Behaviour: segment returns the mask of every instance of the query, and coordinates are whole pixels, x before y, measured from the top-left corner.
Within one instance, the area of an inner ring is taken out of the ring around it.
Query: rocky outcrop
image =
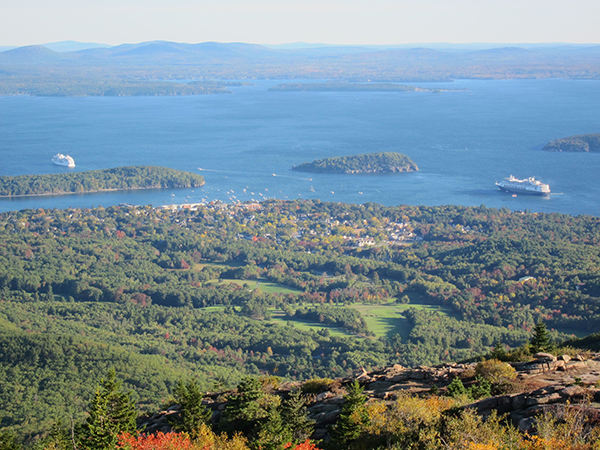
[[[567,355],[556,357],[548,353],[537,353],[532,361],[520,363],[514,363],[513,366],[522,378],[547,372],[558,371],[570,371],[587,367],[584,356],[578,355],[573,358]]]
[[[586,400],[600,403],[600,389],[595,388],[600,381],[600,353],[586,358],[578,354],[574,358],[564,355],[559,357],[546,353],[537,353],[531,361],[513,364],[521,387],[520,392],[486,398],[466,406],[485,416],[495,411],[500,414],[506,414],[522,431],[529,431],[535,425],[535,417],[542,413],[556,411],[567,403],[574,404]],[[453,363],[430,367],[407,368],[398,364],[370,372],[363,369],[354,376],[338,379],[311,395],[307,406],[310,418],[316,421],[313,439],[323,439],[327,437],[327,427],[338,419],[344,399],[345,387],[356,380],[365,388],[364,392],[372,402],[376,399],[391,401],[396,400],[401,392],[409,392],[416,395],[424,395],[435,389],[443,394],[454,378],[461,377],[467,385],[472,382],[476,363],[459,364]],[[169,418],[179,413],[179,405],[145,419],[139,426],[147,432],[170,431]],[[217,421],[222,411],[226,408],[228,392],[208,394],[203,401],[213,412],[213,421]],[[292,390],[302,385],[302,382],[284,382],[274,393],[284,397]]]

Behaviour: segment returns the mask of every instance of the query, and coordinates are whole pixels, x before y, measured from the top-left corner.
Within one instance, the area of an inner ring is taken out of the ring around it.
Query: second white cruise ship
[[[73,158],[68,155],[64,155],[60,153],[58,153],[53,157],[52,162],[56,165],[71,167],[75,167],[75,163]]]
[[[519,194],[524,194],[545,195],[550,194],[550,186],[541,182],[533,177],[529,177],[528,179],[518,179],[511,174],[509,178],[505,178],[496,184],[498,188],[504,191]]]

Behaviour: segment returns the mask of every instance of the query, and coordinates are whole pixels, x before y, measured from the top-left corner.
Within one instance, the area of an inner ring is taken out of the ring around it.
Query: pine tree
[[[18,441],[15,433],[9,430],[0,431],[0,450],[20,450],[22,447]]]
[[[136,429],[136,421],[137,411],[135,405],[128,392],[124,392],[122,388],[122,382],[116,380],[116,374],[114,369],[110,369],[106,379],[102,379],[93,399],[88,412],[89,416],[85,427],[83,447],[93,450],[105,450],[115,448],[118,435],[123,432],[133,433]]]
[[[500,361],[505,361],[509,358],[508,357],[504,344],[500,342],[496,342],[490,354],[491,359],[496,359]]]
[[[448,396],[455,398],[465,394],[467,393],[467,390],[464,385],[462,381],[459,377],[455,377],[452,381],[448,386],[447,388],[447,392]]]
[[[279,450],[283,448],[292,441],[292,432],[288,424],[282,419],[279,409],[274,404],[268,410],[266,418],[259,422],[255,431],[256,438],[250,447],[262,450]]]
[[[185,384],[182,380],[177,384],[174,391],[175,400],[181,407],[181,414],[179,420],[171,425],[177,430],[192,433],[199,428],[201,424],[208,424],[212,414],[211,410],[207,408],[202,404],[203,396],[198,383],[196,379],[192,378]]]
[[[362,428],[367,425],[369,420],[365,405],[367,397],[363,393],[363,389],[356,380],[348,388],[348,393],[344,398],[344,403],[338,421],[331,429],[332,442],[336,448],[343,449],[351,448],[351,444],[360,436]]]
[[[492,386],[490,382],[482,377],[476,376],[476,382],[468,391],[470,397],[476,400],[481,398],[490,397],[491,395]]]
[[[302,394],[302,392],[299,388],[290,392],[288,399],[285,400],[281,406],[281,417],[287,428],[291,431],[293,443],[297,443],[302,442],[309,438],[313,433],[315,421],[308,418],[308,411],[306,407],[306,399]]]
[[[545,323],[540,320],[534,327],[533,336],[530,341],[530,350],[533,354],[540,352],[548,352],[552,350],[552,346],[549,333],[548,332]]]
[[[262,389],[262,385],[259,379],[249,377],[243,379],[237,387],[237,393],[229,398],[226,409],[221,417],[221,427],[227,431],[239,431],[246,435],[252,430],[256,429],[260,420],[265,419],[269,413],[264,407],[264,398],[265,394]]]
[[[251,448],[260,448],[266,450],[273,450],[280,449],[292,440],[292,434],[290,429],[284,422],[280,414],[280,400],[279,396],[268,393],[259,379],[255,378],[246,378],[237,386],[237,394],[230,398],[226,409],[222,417],[220,425],[223,430],[231,432],[241,432],[253,443]]]
[[[51,427],[50,431],[43,441],[43,445],[39,448],[57,450],[73,450],[76,437],[76,435],[80,433],[82,424],[74,425],[72,418],[70,427],[65,426],[60,420],[55,422]]]

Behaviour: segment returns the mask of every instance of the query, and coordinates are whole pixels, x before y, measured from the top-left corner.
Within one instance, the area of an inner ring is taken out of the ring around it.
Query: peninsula
[[[437,92],[453,90],[466,90],[464,89],[448,89],[426,88],[408,85],[393,83],[357,83],[333,81],[324,83],[283,83],[269,89],[269,91],[299,91],[322,92],[362,92],[366,91],[371,92],[390,92],[394,91],[407,92]]]
[[[563,152],[600,152],[600,133],[593,134],[587,134],[571,136],[554,140],[545,145],[542,150],[546,151]]]
[[[148,166],[128,166],[117,168],[71,173],[61,174],[33,175],[26,175],[10,177],[0,177],[0,197],[37,196],[75,194],[109,191],[161,188],[181,188],[198,187],[204,185],[204,180],[202,176],[169,168]]]
[[[316,160],[310,163],[306,162],[292,168],[292,170],[305,172],[322,173],[365,174],[379,174],[388,173],[411,172],[419,170],[416,164],[407,156],[403,154],[394,152],[379,152],[366,154],[327,158]]]

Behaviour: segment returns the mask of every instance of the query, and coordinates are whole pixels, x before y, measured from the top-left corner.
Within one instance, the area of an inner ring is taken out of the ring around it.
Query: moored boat
[[[505,178],[496,184],[500,190],[512,193],[521,194],[545,195],[550,194],[550,188],[548,184],[545,184],[533,177],[530,177],[526,179],[518,179],[511,174],[509,178]]]
[[[68,155],[64,155],[60,153],[58,153],[53,157],[52,162],[56,165],[71,167],[75,167],[75,163],[73,158]]]

